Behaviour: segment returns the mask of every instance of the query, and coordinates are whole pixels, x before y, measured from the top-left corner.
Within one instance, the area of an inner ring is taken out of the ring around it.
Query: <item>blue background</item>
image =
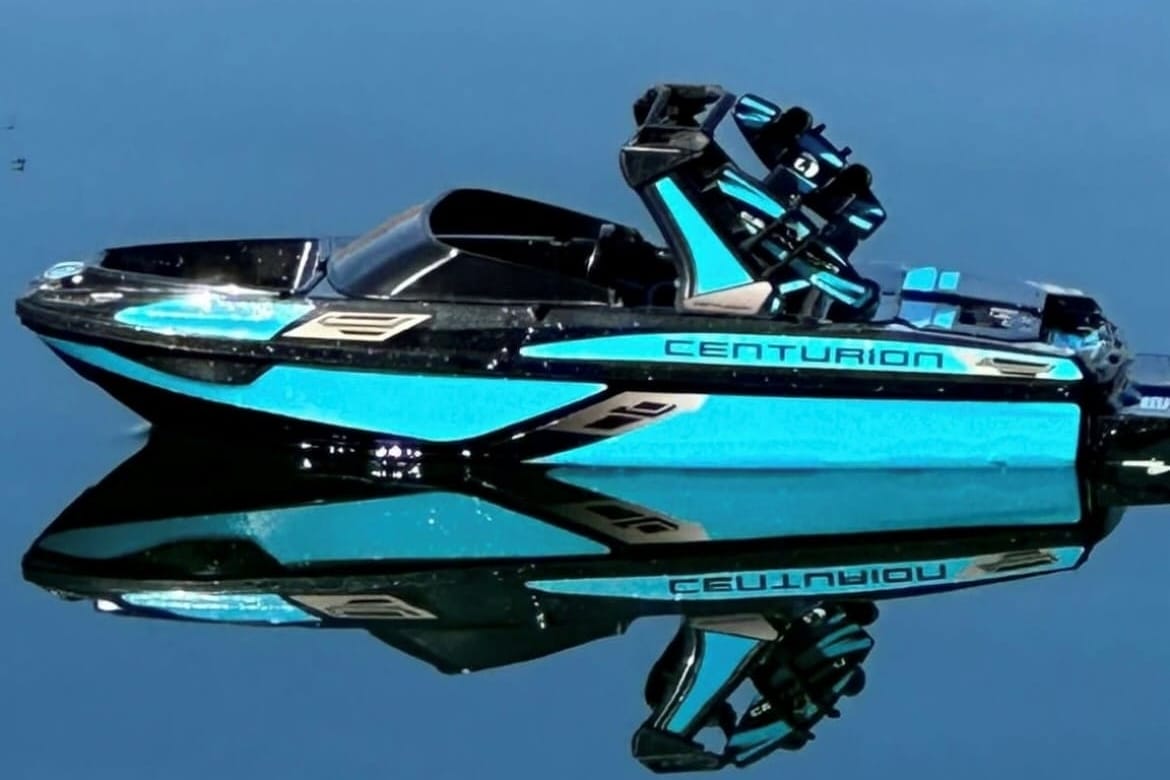
[[[710,81],[808,107],[871,168],[892,219],[866,250],[870,255],[1056,281],[1096,292],[1143,350],[1165,349],[1170,113],[1170,6],[1164,1],[1011,0],[840,0],[825,3],[621,2],[278,0],[0,0],[0,119],[16,118],[17,130],[0,133],[0,158],[28,157],[24,174],[0,171],[3,292],[10,301],[41,268],[109,244],[226,234],[355,232],[449,185],[482,185],[542,197],[650,228],[615,167],[617,147],[631,129],[630,103],[647,85],[660,80]],[[518,668],[448,679],[360,634],[204,627],[112,619],[55,599],[20,580],[19,557],[36,533],[72,498],[137,446],[134,417],[73,375],[9,317],[3,328],[3,518],[0,534],[0,777],[13,778],[463,777],[480,776],[608,778],[648,776],[628,755],[628,737],[644,716],[640,686],[674,626],[670,620],[641,624],[626,636]],[[773,756],[748,774],[798,777],[893,776],[1157,776],[1170,758],[1167,723],[1170,592],[1164,583],[1170,524],[1164,509],[1134,511],[1079,573],[888,606],[878,624],[867,690],[801,754]]]

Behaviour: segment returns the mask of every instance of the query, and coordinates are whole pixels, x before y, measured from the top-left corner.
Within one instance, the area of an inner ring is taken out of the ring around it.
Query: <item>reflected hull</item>
[[[449,627],[529,625],[598,611],[611,623],[651,614],[723,615],[738,609],[765,610],[827,599],[899,598],[1075,569],[1119,517],[1073,469],[763,472],[612,470],[533,466],[455,469],[369,460],[356,450],[222,451],[180,439],[157,439],[76,500],[38,539],[24,558],[25,578],[47,589],[115,602],[125,610],[154,609],[177,617],[310,624],[418,619]]]

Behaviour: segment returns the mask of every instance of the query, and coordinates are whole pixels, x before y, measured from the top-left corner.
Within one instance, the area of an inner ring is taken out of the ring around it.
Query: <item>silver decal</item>
[[[553,508],[558,517],[588,528],[627,544],[672,544],[708,540],[709,536],[701,525],[691,522],[678,520],[631,503],[600,497],[593,501],[558,505]]]
[[[978,362],[979,366],[991,368],[1007,376],[1033,377],[1049,373],[1053,368],[1053,363],[1037,363],[1032,361],[1001,358],[986,358]]]
[[[1026,570],[1046,566],[1050,566],[1058,562],[1058,558],[1049,550],[1038,549],[1029,551],[1018,551],[982,556],[974,559],[968,567],[958,574],[957,580],[977,579],[989,575],[1009,573],[1013,571]]]
[[[773,291],[773,286],[767,282],[758,282],[693,297],[683,301],[683,308],[689,310],[758,313]]]
[[[695,618],[690,621],[695,627],[721,633],[759,639],[765,641],[776,641],[779,637],[779,633],[775,627],[760,615],[752,614],[743,615],[710,616]]]
[[[665,419],[676,414],[695,411],[705,402],[707,395],[696,394],[644,393],[645,392],[624,392],[543,426],[542,430],[553,430],[602,437],[619,435]]]
[[[342,595],[312,595],[288,596],[290,600],[321,614],[340,619],[365,620],[429,620],[438,619],[435,614],[410,604],[399,598],[386,594],[344,594]]]
[[[429,314],[386,314],[355,312],[338,312],[334,311],[325,313],[283,334],[283,338],[292,338],[373,342],[383,342],[431,318]]]

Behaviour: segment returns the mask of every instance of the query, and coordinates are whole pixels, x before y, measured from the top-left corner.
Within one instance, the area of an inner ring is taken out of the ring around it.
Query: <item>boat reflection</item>
[[[250,450],[159,436],[75,500],[35,541],[23,559],[25,579],[64,598],[90,600],[102,611],[125,616],[255,625],[358,629],[449,674],[476,671],[538,658],[623,632],[640,616],[679,615],[679,630],[649,675],[644,699],[652,712],[634,736],[633,753],[650,770],[666,772],[748,765],[775,751],[801,749],[821,719],[837,715],[840,699],[861,693],[878,601],[921,596],[1072,570],[1113,530],[1128,504],[1164,502],[1156,474],[1080,476],[1073,469],[807,472],[619,471],[483,464],[431,467],[395,452],[376,459],[335,444],[306,445],[295,451]],[[740,711],[730,701],[746,688],[753,696]],[[721,737],[722,747],[704,747],[708,732]]]

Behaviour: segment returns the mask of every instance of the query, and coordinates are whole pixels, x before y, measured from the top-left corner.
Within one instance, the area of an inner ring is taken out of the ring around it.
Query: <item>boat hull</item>
[[[1074,470],[809,471],[788,473],[618,470],[511,465],[501,468],[402,467],[392,476],[360,455],[313,448],[275,453],[152,436],[146,447],[74,501],[38,538],[24,558],[25,577],[43,587],[181,614],[261,621],[291,614],[361,619],[356,610],[414,608],[417,616],[452,625],[506,625],[531,619],[533,609],[565,616],[599,610],[616,618],[650,614],[702,614],[739,607],[752,611],[823,599],[887,599],[986,584],[1077,568],[1121,514],[1098,503]]]
[[[47,280],[17,302],[18,316],[70,365],[154,425],[278,439],[341,438],[443,459],[492,458],[555,465],[702,469],[1059,467],[1082,459],[1088,421],[1105,399],[1080,357],[1054,349],[881,324],[829,324],[598,306],[550,306],[361,301],[315,294],[284,297],[139,278],[133,281],[104,268],[90,268],[67,278]]]
[[[272,364],[245,381],[210,381],[173,373],[101,345],[50,337],[46,342],[80,373],[147,420],[163,428],[189,428],[285,438],[341,437],[441,458],[496,456],[549,464],[612,467],[684,468],[733,468],[1052,467],[1078,462],[1086,420],[1081,405],[1071,400],[888,397],[830,397],[814,394],[765,395],[756,393],[672,391],[666,382],[651,390],[647,382],[609,382],[349,370],[336,366]]]

